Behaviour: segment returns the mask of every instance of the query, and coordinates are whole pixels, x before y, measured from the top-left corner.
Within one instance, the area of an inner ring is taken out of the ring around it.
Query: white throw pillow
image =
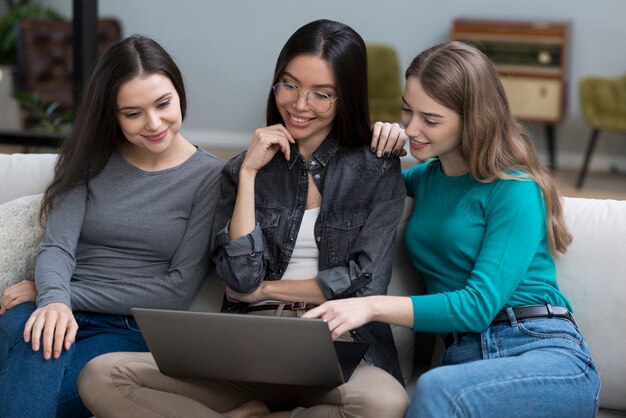
[[[35,263],[39,247],[39,243],[43,235],[44,230],[39,222],[38,214],[43,194],[37,194],[18,198],[0,205],[0,299],[5,288],[25,279],[34,280]]]

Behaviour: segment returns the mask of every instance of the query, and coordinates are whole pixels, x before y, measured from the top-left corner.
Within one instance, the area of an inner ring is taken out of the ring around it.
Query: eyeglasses
[[[315,91],[309,92],[302,91],[295,85],[288,83],[277,83],[272,88],[277,101],[283,104],[291,104],[297,102],[301,94],[305,94],[307,102],[311,109],[319,113],[323,113],[329,111],[332,105],[339,97],[332,98],[327,94]]]

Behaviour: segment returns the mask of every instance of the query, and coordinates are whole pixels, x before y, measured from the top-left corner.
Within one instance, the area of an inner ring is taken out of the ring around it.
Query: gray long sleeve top
[[[55,302],[61,302],[76,310],[115,314],[130,314],[130,307],[148,307],[168,309],[187,309],[210,267],[211,230],[216,206],[220,194],[219,183],[222,162],[204,151],[199,150],[180,166],[156,172],[146,172],[128,163],[118,152],[114,152],[103,170],[85,186],[78,186],[56,199],[48,217],[45,234],[42,240],[35,273],[39,307]]]

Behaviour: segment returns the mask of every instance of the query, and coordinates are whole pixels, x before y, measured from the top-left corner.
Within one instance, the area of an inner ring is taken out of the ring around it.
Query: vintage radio
[[[512,114],[521,121],[546,123],[551,163],[554,165],[554,126],[563,120],[565,113],[567,83],[568,43],[569,24],[565,22],[533,22],[456,19],[453,24],[451,36],[453,40],[459,40],[475,46],[487,55],[494,63],[499,74],[508,98]]]
[[[494,63],[500,75],[511,106],[512,113],[521,120],[541,122],[558,123],[563,119],[565,111],[567,63],[567,42],[569,27],[568,23],[499,21],[458,19],[453,22],[452,39],[458,40],[474,45],[488,56]]]

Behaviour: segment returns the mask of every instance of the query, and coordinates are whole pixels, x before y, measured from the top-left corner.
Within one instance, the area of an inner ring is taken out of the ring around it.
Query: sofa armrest
[[[626,348],[622,331],[626,329],[626,316],[623,312],[623,301],[626,291],[626,201],[573,198],[564,198],[564,211],[565,219],[574,239],[566,254],[556,259],[557,279],[560,287],[572,305],[575,317],[589,346],[590,351],[600,375],[602,387],[600,401],[600,407],[626,411],[626,405]]]

